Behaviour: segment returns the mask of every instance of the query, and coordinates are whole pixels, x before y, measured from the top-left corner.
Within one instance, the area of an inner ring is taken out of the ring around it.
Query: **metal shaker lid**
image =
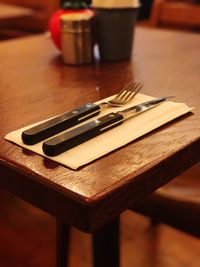
[[[91,20],[92,16],[87,14],[73,13],[71,14],[65,14],[61,16],[61,22],[62,30],[70,32],[81,32],[90,31],[91,29]]]

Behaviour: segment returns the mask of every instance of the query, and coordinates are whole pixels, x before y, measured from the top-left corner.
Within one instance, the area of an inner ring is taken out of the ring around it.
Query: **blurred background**
[[[42,211],[19,199],[11,194],[0,189],[0,267],[39,267],[46,266],[51,267],[55,266],[55,219]],[[200,267],[200,238],[161,223],[155,227],[148,217],[133,212],[127,211],[122,216],[121,224],[122,244],[122,267],[134,266],[141,267]],[[0,39],[2,42],[10,39],[19,38],[41,33],[48,31],[48,22],[53,13],[60,8],[61,1],[57,0],[0,0]],[[166,29],[168,30],[193,32],[198,34],[200,29],[200,0],[141,0],[141,6],[137,23],[138,27]],[[72,228],[70,244],[70,267],[92,267],[91,244],[91,239],[90,235],[82,233]],[[180,186],[183,180],[192,181],[195,189],[195,180],[199,179],[200,175],[200,166],[198,165],[185,173],[176,180],[176,185]],[[200,198],[199,193],[195,193],[195,198],[200,202]],[[187,198],[187,190],[181,187],[180,194],[186,192]],[[92,1],[85,1],[89,3]]]
[[[2,40],[10,38],[14,38],[43,32],[48,30],[48,23],[51,16],[55,11],[59,9],[61,4],[68,0],[0,0],[0,39]],[[155,27],[170,28],[182,30],[198,31],[200,27],[200,11],[199,0],[141,0],[141,6],[138,18],[138,24],[142,26]],[[84,0],[90,5],[91,0]]]

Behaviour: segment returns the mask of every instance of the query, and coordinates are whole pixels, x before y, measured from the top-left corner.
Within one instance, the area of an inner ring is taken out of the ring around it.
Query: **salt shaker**
[[[66,14],[61,17],[61,47],[63,58],[64,64],[75,65],[79,65],[88,64],[92,63],[93,59],[93,53],[92,30],[91,32],[92,24],[92,17],[86,14]]]

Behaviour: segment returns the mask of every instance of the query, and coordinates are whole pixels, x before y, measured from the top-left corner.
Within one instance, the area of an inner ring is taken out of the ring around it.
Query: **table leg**
[[[57,233],[56,231],[57,236],[56,253],[56,267],[67,267],[68,261],[68,254],[70,231],[70,227],[65,223],[64,222],[57,219]]]
[[[120,233],[119,228],[120,222],[119,218],[113,220],[109,223],[93,234],[93,267],[119,267],[120,265]]]

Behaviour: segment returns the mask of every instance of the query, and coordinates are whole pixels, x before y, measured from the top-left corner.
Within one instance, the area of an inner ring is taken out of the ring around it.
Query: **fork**
[[[132,81],[126,85],[114,98],[106,102],[103,102],[99,104],[99,105],[103,107],[108,105],[114,107],[120,107],[125,105],[131,101],[141,89],[143,85],[142,84],[137,82],[132,82]]]
[[[53,118],[39,124],[29,129],[22,132],[22,138],[23,142],[27,145],[33,145],[50,137],[58,133],[76,125],[82,122],[99,114],[102,110],[104,108],[108,106],[116,107],[120,107],[125,105],[130,102],[141,89],[143,84],[134,82],[131,82],[125,86],[114,98],[108,101],[99,104],[89,103],[76,109],[57,116]]]

